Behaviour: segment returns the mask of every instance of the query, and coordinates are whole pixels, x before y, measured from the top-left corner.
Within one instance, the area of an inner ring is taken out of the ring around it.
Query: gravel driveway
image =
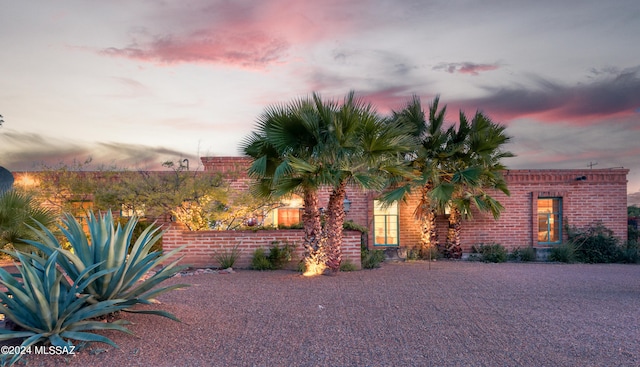
[[[640,366],[640,265],[575,265],[536,263],[491,264],[443,261],[432,263],[431,270],[425,262],[385,264],[380,269],[309,278],[290,271],[263,272],[239,271],[233,274],[206,274],[169,280],[192,283],[192,287],[162,296],[160,307],[177,315],[183,323],[152,316],[125,314],[125,318],[135,323],[129,327],[137,336],[105,331],[121,348],[116,349],[100,344],[89,345],[74,356],[28,356],[28,365],[109,366]]]

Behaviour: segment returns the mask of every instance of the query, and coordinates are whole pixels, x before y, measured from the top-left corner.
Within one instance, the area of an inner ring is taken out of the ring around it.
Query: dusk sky
[[[93,158],[94,162],[114,163],[122,167],[158,169],[162,161],[210,155],[239,155],[239,143],[250,133],[259,114],[269,104],[289,101],[316,91],[328,98],[342,98],[350,89],[375,105],[382,114],[402,107],[412,94],[420,95],[426,107],[436,94],[448,108],[450,121],[455,121],[460,108],[470,115],[479,109],[506,126],[514,141],[507,147],[518,156],[504,161],[509,168],[587,168],[592,161],[594,168],[629,167],[629,194],[640,192],[640,2],[636,0],[589,1],[585,0],[521,1],[300,0],[182,1],[44,1],[30,1],[2,1],[0,20],[0,112],[5,121],[0,130],[0,165],[14,171],[38,169],[42,164]]]

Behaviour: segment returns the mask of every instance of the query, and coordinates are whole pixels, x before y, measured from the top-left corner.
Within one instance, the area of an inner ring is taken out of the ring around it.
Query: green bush
[[[623,252],[618,239],[613,236],[613,231],[598,223],[589,227],[585,230],[579,231],[574,228],[570,228],[568,232],[569,240],[573,245],[575,249],[576,260],[580,262],[589,263],[609,263],[618,262],[623,259]]]
[[[502,245],[497,243],[491,244],[480,244],[472,246],[472,252],[480,255],[480,259],[484,262],[500,263],[507,261],[507,250]]]
[[[367,269],[371,269],[380,267],[380,264],[385,260],[385,256],[384,251],[380,250],[372,250],[364,249],[361,253],[361,264],[362,268]]]
[[[292,260],[293,251],[294,247],[290,244],[286,243],[281,247],[278,242],[273,242],[271,247],[269,251],[268,259],[272,266],[271,269],[280,269],[284,268],[286,264]]]
[[[355,264],[354,264],[349,260],[344,260],[340,265],[340,271],[347,272],[349,272],[358,270]]]
[[[536,255],[535,251],[532,247],[528,247],[522,248],[516,247],[509,255],[509,259],[513,261],[517,261],[526,262],[535,261],[536,259]]]
[[[171,290],[186,287],[188,284],[178,284],[154,289],[159,284],[184,269],[186,266],[178,266],[179,259],[160,269],[148,278],[143,278],[148,272],[159,268],[165,261],[178,253],[183,247],[174,250],[163,255],[160,251],[150,251],[162,235],[159,228],[150,225],[142,231],[135,242],[131,241],[138,218],[132,217],[124,226],[116,225],[110,211],[96,218],[92,212],[87,219],[88,237],[82,226],[71,214],[65,214],[61,230],[71,249],[66,250],[50,230],[40,224],[40,230],[34,229],[39,240],[26,242],[40,250],[45,257],[50,257],[55,253],[60,252],[57,263],[67,275],[73,279],[85,279],[79,277],[87,268],[92,269],[83,276],[88,278],[96,276],[96,280],[88,284],[85,290],[91,296],[90,300],[103,301],[114,299],[124,299],[133,303],[151,304],[156,296]],[[126,311],[159,315],[178,320],[175,316],[167,312],[158,310],[127,310]]]
[[[261,248],[256,249],[252,255],[251,268],[255,270],[275,270],[284,268],[292,259],[293,255],[294,246],[287,243],[283,246],[279,246],[279,242],[275,241],[269,249],[268,255],[265,249]]]
[[[255,270],[272,270],[272,265],[267,256],[265,249],[261,248],[257,248],[254,252],[252,256],[251,264],[251,268]]]
[[[220,268],[225,269],[232,268],[242,252],[238,248],[237,243],[231,250],[220,252],[215,251],[213,256],[220,266]]]
[[[106,274],[113,274],[118,268],[105,269],[98,272],[93,272],[100,264],[95,264],[69,279],[57,268],[59,253],[54,250],[46,260],[37,256],[18,253],[11,254],[19,261],[20,281],[0,267],[0,283],[7,288],[7,292],[0,292],[0,312],[18,326],[20,330],[0,329],[0,341],[15,339],[24,339],[21,346],[26,348],[42,341],[48,341],[51,345],[73,351],[71,340],[101,342],[117,347],[115,343],[107,337],[87,332],[97,330],[116,330],[131,334],[124,326],[129,323],[123,320],[111,322],[102,322],[95,318],[114,313],[132,306],[135,302],[124,299],[99,300],[85,290]],[[1,364],[13,364],[20,358],[21,354],[7,355],[2,356]]]
[[[565,243],[551,248],[548,258],[549,261],[554,261],[568,263],[572,263],[576,261],[575,248],[572,243]]]
[[[433,246],[429,248],[423,248],[419,245],[416,246],[407,250],[407,260],[433,260],[442,258],[442,254],[438,251],[437,247]]]

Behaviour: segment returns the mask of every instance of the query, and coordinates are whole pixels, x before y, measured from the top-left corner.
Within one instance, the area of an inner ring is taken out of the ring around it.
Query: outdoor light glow
[[[321,275],[324,271],[326,269],[326,265],[325,264],[320,262],[314,261],[314,259],[306,259],[305,261],[306,269],[304,273],[303,272],[303,276],[310,276]]]
[[[28,174],[22,174],[17,177],[14,183],[15,185],[27,188],[35,186],[39,183],[37,179],[32,177]]]

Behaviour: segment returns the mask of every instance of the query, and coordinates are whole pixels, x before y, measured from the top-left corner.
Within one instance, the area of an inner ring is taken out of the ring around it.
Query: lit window
[[[289,197],[282,200],[281,203],[283,206],[273,210],[271,219],[265,221],[265,225],[284,226],[292,226],[299,225],[302,221],[303,199],[299,196],[294,194]]]
[[[537,203],[538,227],[538,242],[541,244],[557,244],[562,242],[562,234],[561,230],[562,226],[562,198],[539,198]]]
[[[381,202],[376,200],[374,203],[374,246],[398,246],[399,242],[398,233],[398,205],[395,203],[385,207]]]

